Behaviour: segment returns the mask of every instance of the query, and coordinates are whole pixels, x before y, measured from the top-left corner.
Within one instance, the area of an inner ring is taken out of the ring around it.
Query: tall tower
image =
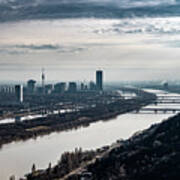
[[[97,90],[102,91],[103,89],[103,71],[99,70],[97,71],[96,72],[96,86]]]
[[[15,85],[15,92],[16,98],[18,102],[23,103],[23,85]]]
[[[42,93],[45,94],[45,75],[44,68],[42,68],[42,77],[41,75],[42,81]]]

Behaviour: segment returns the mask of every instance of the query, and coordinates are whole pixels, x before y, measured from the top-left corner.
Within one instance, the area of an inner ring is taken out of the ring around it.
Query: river
[[[136,132],[144,129],[155,123],[158,123],[167,118],[175,114],[169,113],[142,113],[138,114],[132,113],[120,115],[114,119],[107,121],[99,121],[90,125],[90,126],[58,133],[54,133],[33,139],[25,141],[14,142],[3,146],[0,150],[0,180],[8,180],[11,175],[16,175],[16,178],[23,177],[24,174],[30,172],[33,163],[35,163],[37,168],[46,168],[50,161],[53,165],[58,161],[60,157],[63,152],[73,150],[77,147],[82,147],[83,150],[88,149],[95,149],[101,147],[105,145],[109,145],[119,139],[126,139],[133,135]],[[157,105],[150,105],[146,108],[152,107],[161,108],[171,108],[179,107],[179,104],[159,104]],[[176,95],[178,94],[169,93],[167,94],[162,91],[156,90],[148,90],[151,92],[158,93],[158,95],[168,96],[169,95]]]

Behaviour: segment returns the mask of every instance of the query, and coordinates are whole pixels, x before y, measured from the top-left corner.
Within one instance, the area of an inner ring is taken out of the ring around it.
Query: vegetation
[[[178,180],[180,177],[180,155],[179,151],[180,145],[180,114],[176,116],[165,121],[158,125],[154,125],[150,128],[139,134],[134,136],[128,140],[120,143],[117,147],[114,148],[101,158],[90,164],[85,167],[87,171],[91,173],[93,180],[101,180],[99,179],[108,180],[110,179],[115,180],[150,180],[154,179],[163,180]],[[76,172],[66,179],[68,180],[75,179],[79,179],[84,175]]]
[[[95,156],[96,152],[94,151],[88,151],[82,152],[82,151],[81,147],[80,149],[75,149],[75,151],[73,152],[65,152],[61,157],[61,158],[57,164],[57,165],[52,168],[50,163],[48,168],[45,170],[35,170],[35,165],[33,165],[32,169],[32,173],[27,175],[27,180],[48,180],[53,179],[60,178],[67,174],[73,170],[80,166],[84,163],[90,160]]]

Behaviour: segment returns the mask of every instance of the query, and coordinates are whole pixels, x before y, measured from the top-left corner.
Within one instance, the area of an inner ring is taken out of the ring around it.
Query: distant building
[[[42,71],[41,77],[42,83],[42,94],[45,94],[45,73],[43,68]]]
[[[88,89],[88,85],[85,85],[84,90],[87,91]]]
[[[42,94],[43,90],[41,86],[40,86],[36,88],[36,93],[38,94]]]
[[[8,88],[10,94],[12,94],[16,91],[15,90],[14,86],[9,86],[9,90]]]
[[[23,102],[23,86],[21,85],[15,85],[15,93],[17,101],[21,103]]]
[[[75,93],[77,90],[77,86],[76,82],[70,82],[69,81],[68,92],[73,93]]]
[[[1,86],[0,89],[0,93],[5,94],[14,94],[15,92],[15,88],[16,87],[12,86],[4,85],[6,86]]]
[[[96,89],[100,91],[103,90],[103,71],[99,70],[97,71],[96,72]]]
[[[84,83],[81,83],[81,87],[80,90],[83,91],[87,91],[88,89],[88,85]]]
[[[27,83],[27,92],[30,93],[34,93],[35,91],[35,87],[36,81],[31,79],[31,81],[30,79]]]
[[[54,85],[54,92],[57,93],[61,93],[61,94],[65,92],[66,90],[66,83],[64,82],[60,82],[62,83],[58,83]]]
[[[51,94],[53,90],[53,88],[54,88],[52,84],[48,84],[46,85],[45,86],[45,93],[47,94]]]
[[[92,81],[91,80],[89,84],[89,88],[92,92],[92,90],[96,90],[96,84]]]
[[[166,89],[168,89],[169,85],[167,81],[164,81],[163,83],[163,87]]]
[[[82,92],[85,88],[85,84],[83,83],[81,83],[81,87],[80,88]]]

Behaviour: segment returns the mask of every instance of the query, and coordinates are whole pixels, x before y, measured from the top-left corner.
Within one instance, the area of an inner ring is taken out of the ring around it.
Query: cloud
[[[21,55],[26,54],[29,52],[27,51],[21,51],[10,48],[5,47],[1,47],[0,50],[0,54],[4,54],[13,55]]]
[[[78,47],[69,46],[65,45],[67,46],[57,45],[48,44],[36,45],[32,44],[30,45],[15,45],[15,48],[20,49],[26,49],[36,51],[55,51],[59,53],[76,53],[78,52],[87,49],[84,47],[80,47],[76,46]]]
[[[173,5],[177,3],[177,1],[175,0],[136,0],[97,0],[75,0],[77,1],[71,0],[50,0],[52,1],[46,0],[7,0],[0,0],[1,5],[2,4],[17,5],[26,6],[51,5],[55,5],[74,4],[80,4],[99,5],[103,5],[108,6],[106,5],[118,6],[122,8],[137,7],[151,6],[166,5]]]
[[[15,48],[22,49],[38,50],[56,50],[60,48],[58,45],[46,44],[40,45],[36,45],[30,44],[32,45],[15,45]]]
[[[46,52],[53,51],[59,53],[77,53],[84,50],[87,50],[87,47],[83,47],[76,45],[78,46],[67,46],[69,45],[64,46],[49,44],[43,44],[39,45],[33,44],[28,45],[22,44],[16,44],[18,45],[1,46],[0,49],[0,54],[20,55],[22,55],[32,53]]]
[[[52,1],[46,0],[0,0],[0,21],[4,22],[5,21],[30,20],[28,19],[46,19],[69,18],[82,18],[86,17],[109,18],[118,18],[131,17],[138,16],[136,17],[153,16],[171,16],[180,15],[180,10],[179,1],[173,0],[50,0]]]
[[[155,18],[151,18],[145,17],[147,18],[127,18],[121,19],[118,21],[114,22],[111,26],[97,27],[94,29],[93,30],[94,33],[99,34],[156,34],[160,35],[167,34],[171,35],[174,34],[180,34],[180,18],[178,17],[173,17],[165,18],[167,17],[159,18],[161,17]]]

